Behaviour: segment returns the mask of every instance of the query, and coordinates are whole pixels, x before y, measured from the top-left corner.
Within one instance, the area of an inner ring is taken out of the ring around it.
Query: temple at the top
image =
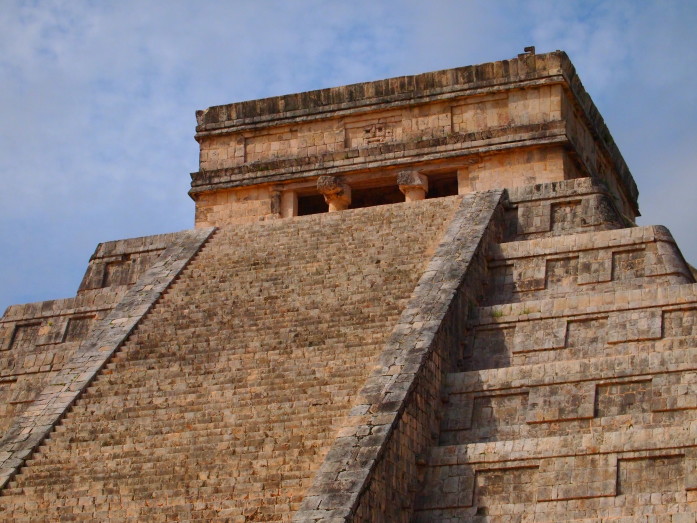
[[[606,186],[623,215],[633,222],[638,213],[636,185],[607,128],[566,55],[561,52],[538,55],[531,51],[516,59],[214,107],[197,112],[196,138],[200,145],[200,170],[192,175],[191,197],[196,201],[196,226],[217,226],[272,218],[313,214],[331,209],[355,208],[429,198],[590,177]]]
[[[200,161],[189,191],[196,204],[195,227],[187,231],[99,243],[75,297],[8,307],[0,324],[0,520],[21,521],[450,522],[697,522],[697,283],[668,229],[660,226],[637,227],[638,189],[605,124],[564,52],[538,54],[530,48],[511,60],[213,107],[196,113]]]

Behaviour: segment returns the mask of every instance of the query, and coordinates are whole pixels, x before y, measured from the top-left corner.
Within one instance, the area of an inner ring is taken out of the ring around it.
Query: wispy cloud
[[[188,228],[193,224],[193,206],[187,195],[190,172],[197,169],[197,145],[193,139],[194,110],[217,104],[512,57],[530,43],[541,51],[567,49],[610,127],[640,186],[644,222],[669,224],[689,258],[697,261],[697,246],[690,229],[697,216],[692,170],[696,129],[697,38],[692,28],[697,24],[697,9],[692,2],[631,2],[474,1],[330,2],[323,1],[195,2],[171,0],[101,2],[48,0],[31,2],[7,0],[0,21],[0,172],[2,177],[0,235],[4,255],[0,261],[0,308],[13,303],[73,295],[96,242]]]

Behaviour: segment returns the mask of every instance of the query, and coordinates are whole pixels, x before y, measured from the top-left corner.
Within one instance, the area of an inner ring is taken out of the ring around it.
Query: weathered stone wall
[[[489,264],[492,276],[487,303],[506,303],[529,300],[541,295],[549,297],[575,292],[597,292],[635,287],[638,282],[650,286],[690,283],[694,280],[689,269],[669,232],[663,227],[653,226],[610,231],[594,232],[548,238],[506,243],[493,250]]]
[[[100,243],[91,257],[89,264],[78,290],[79,295],[89,290],[110,288],[114,289],[120,286],[129,286],[136,282],[141,275],[152,265],[168,246],[180,239],[181,233],[171,233],[144,237],[140,237]]]
[[[630,225],[622,216],[605,189],[598,185],[589,177],[562,182],[532,185],[508,189],[510,205],[507,215],[507,224],[505,234],[505,241],[522,240],[565,235],[571,232],[614,230]]]
[[[570,164],[567,159],[569,154],[561,147],[546,147],[544,148],[520,149],[511,151],[505,154],[488,155],[466,167],[458,169],[458,187],[461,194],[478,191],[490,190],[503,187],[508,188],[558,181],[573,177],[578,173],[565,167]]]
[[[596,521],[608,518],[620,521],[694,521],[695,487],[692,479],[697,441],[692,429],[697,418],[695,350],[697,289],[692,275],[667,230],[661,227],[636,227],[618,230],[616,205],[589,180],[574,180],[511,190],[506,238],[516,240],[490,248],[488,297],[470,312],[464,343],[452,349],[460,352],[459,371],[447,375],[442,395],[446,399],[438,444],[433,446],[427,461],[424,487],[417,501],[414,522],[515,520],[520,514],[534,514],[535,521]]]
[[[280,194],[270,190],[268,186],[261,186],[235,190],[226,190],[201,194],[197,199],[195,222],[197,227],[203,227],[217,225],[235,225],[271,219],[280,218]]]
[[[0,320],[0,409],[0,432],[4,433],[10,426],[12,422],[34,399],[38,393],[67,362],[95,323],[104,318],[122,297],[125,289],[116,292],[109,290],[98,290],[72,298],[31,304],[11,306]]]

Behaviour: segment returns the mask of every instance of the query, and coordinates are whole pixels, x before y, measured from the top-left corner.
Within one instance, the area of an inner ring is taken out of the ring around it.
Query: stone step
[[[418,279],[451,215],[464,198],[452,197],[406,205],[388,206],[315,217],[298,222],[260,223],[219,229],[134,331],[128,340],[17,476],[3,499],[7,517],[40,513],[45,519],[56,520],[63,516],[110,519],[127,515],[146,520],[158,512],[145,501],[164,499],[174,519],[193,519],[196,505],[218,517],[251,516],[257,508],[265,521],[288,519],[291,509],[296,507],[367,374]],[[126,497],[114,503],[95,501],[107,482]],[[76,491],[88,507],[77,515],[70,512],[76,506],[60,507],[56,499],[75,499]]]
[[[511,208],[506,213],[505,241],[511,241],[563,235],[573,233],[618,229],[628,226],[627,222],[616,209],[611,196],[590,178],[583,178],[556,182],[517,187],[507,189]]]
[[[616,291],[655,286],[674,285],[694,282],[691,272],[668,230],[659,226],[649,226],[610,231],[576,234],[499,244],[493,248],[489,261],[489,285],[488,304],[508,303],[539,299],[558,297],[577,292],[599,292],[610,289]]]
[[[697,342],[690,348],[660,351],[644,342],[645,349],[637,350],[636,346],[625,355],[611,356],[448,374],[444,384],[443,398],[445,402],[441,427],[441,442],[445,444],[482,440],[504,440],[571,433],[596,432],[614,427],[688,426],[697,416]]]
[[[259,336],[250,340],[241,339],[239,344],[229,350],[215,348],[215,343],[225,343],[212,336],[206,337],[207,341],[202,343],[191,342],[187,343],[183,342],[174,344],[163,339],[164,349],[157,352],[150,350],[129,351],[108,364],[106,368],[110,370],[127,369],[131,366],[133,361],[142,362],[142,366],[154,365],[157,361],[167,361],[174,365],[198,365],[202,367],[219,362],[234,364],[236,369],[246,366],[250,367],[256,364],[261,358],[286,366],[291,365],[286,359],[299,349],[299,345],[306,342],[315,342],[319,339],[332,343],[339,344],[349,349],[354,349],[358,350],[366,344],[353,340],[347,340],[340,336],[341,332],[331,332],[328,328],[327,336],[321,338],[319,334],[295,336],[293,332],[280,334],[286,339],[268,341],[276,346],[264,345],[269,349],[262,354],[256,354],[251,350],[256,350],[261,343]],[[366,326],[372,329],[388,328],[392,326],[387,322],[366,322]],[[194,336],[206,336],[206,333],[190,333]],[[214,343],[213,347],[207,344]]]
[[[218,475],[216,470],[207,471],[206,480],[198,479],[201,474],[197,468],[183,469],[174,462],[132,462],[127,460],[121,464],[122,470],[109,470],[95,469],[94,475],[81,474],[79,468],[65,470],[77,487],[72,490],[77,494],[80,492],[79,485],[83,483],[91,485],[85,493],[105,493],[109,487],[114,488],[132,487],[142,485],[158,484],[161,491],[170,488],[175,489],[183,485],[216,487],[218,488],[233,487],[244,477],[246,481],[253,482],[256,475],[254,469],[233,475]],[[30,478],[19,476],[11,488],[32,490],[37,493],[52,492],[51,486],[57,481],[61,481],[61,471],[56,469],[52,470],[46,469],[37,471],[36,477]],[[303,471],[279,470],[274,478],[269,479],[287,487],[299,485],[304,476]],[[234,462],[241,467],[248,467],[252,461],[239,460]],[[210,462],[200,462],[197,466],[211,466]]]
[[[470,312],[469,330],[466,334],[461,355],[460,369],[465,370],[478,370],[544,363],[559,360],[572,360],[615,355],[630,354],[639,347],[632,344],[651,343],[654,350],[669,350],[673,347],[687,346],[697,334],[697,284],[688,284],[644,289],[610,291],[601,293],[579,293],[569,297],[531,301],[476,308]]]
[[[697,461],[697,442],[690,431],[668,427],[648,429],[627,428],[617,431],[608,430],[591,434],[536,438],[508,441],[434,447],[429,455],[424,491],[418,502],[415,520],[424,522],[439,521],[449,517],[469,517],[485,515],[493,517],[521,514],[542,514],[541,520],[553,521],[562,515],[586,507],[588,515],[628,515],[620,511],[627,507],[642,515],[656,498],[667,507],[666,513],[684,511],[691,501],[696,502],[694,472]],[[604,512],[608,507],[621,509],[617,511]]]
[[[225,420],[222,416],[219,421],[193,418],[190,425],[188,417],[185,425],[180,431],[172,430],[170,419],[157,421],[150,418],[139,419],[137,423],[128,417],[128,426],[140,431],[139,437],[135,437],[123,432],[123,424],[116,421],[109,423],[96,423],[92,426],[86,424],[71,427],[63,431],[56,431],[56,435],[62,432],[69,433],[69,440],[61,446],[57,443],[52,444],[52,451],[64,448],[72,448],[84,443],[81,447],[97,448],[105,444],[116,445],[120,441],[127,441],[135,445],[147,441],[152,437],[165,438],[165,445],[177,445],[176,439],[179,434],[181,439],[199,439],[203,444],[209,435],[213,438],[218,437],[222,442],[228,440],[238,441],[244,438],[256,443],[272,430],[279,431],[285,428],[289,434],[273,439],[278,442],[295,440],[298,436],[292,431],[299,432],[303,421],[314,421],[318,415],[301,417],[291,422],[264,423],[267,418],[250,413],[249,416],[231,416],[232,420]],[[247,430],[239,429],[230,429],[230,424],[234,420],[241,423],[250,419],[260,423]],[[341,410],[336,409],[321,415],[325,418],[335,421]],[[103,428],[114,432],[105,434],[101,433]],[[314,438],[306,438],[309,442],[314,443]],[[82,429],[85,425],[89,426],[89,430]],[[147,421],[153,421],[150,426]],[[190,438],[184,438],[187,433]]]

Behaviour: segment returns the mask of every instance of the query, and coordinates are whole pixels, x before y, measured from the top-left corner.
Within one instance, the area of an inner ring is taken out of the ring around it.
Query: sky
[[[640,225],[661,224],[670,228],[688,261],[697,266],[697,242],[692,228],[697,224],[697,87],[697,2],[664,0],[554,1],[459,0],[399,1],[241,0],[0,0],[0,311],[13,304],[74,296],[90,257],[99,242],[193,228],[194,206],[188,195],[190,173],[197,170],[198,146],[194,139],[195,111],[208,106],[512,58],[532,44],[539,52],[566,50],[605,120],[640,189]]]

